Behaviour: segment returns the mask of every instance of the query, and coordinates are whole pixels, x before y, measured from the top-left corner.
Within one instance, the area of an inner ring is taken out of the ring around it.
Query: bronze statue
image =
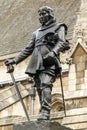
[[[38,11],[39,16],[39,20],[41,24],[41,27],[34,32],[33,33],[31,40],[28,44],[14,59],[9,59],[5,61],[6,65],[14,64],[18,64],[32,54],[32,56],[30,60],[25,73],[34,78],[35,84],[35,86],[37,90],[40,102],[41,107],[40,112],[40,116],[39,114],[38,120],[49,120],[50,118],[51,102],[51,98],[52,84],[55,80],[58,75],[59,75],[61,71],[61,67],[59,59],[59,55],[61,51],[64,51],[69,49],[69,47],[65,38],[65,36],[67,32],[67,27],[66,25],[61,23],[57,23],[55,17],[54,19],[53,9],[47,6],[42,6]]]

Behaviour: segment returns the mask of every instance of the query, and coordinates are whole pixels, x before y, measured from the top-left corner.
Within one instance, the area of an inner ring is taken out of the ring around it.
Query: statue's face
[[[44,24],[47,23],[49,20],[49,16],[48,12],[44,11],[40,11],[42,12],[39,12],[39,20],[42,25],[46,25]]]

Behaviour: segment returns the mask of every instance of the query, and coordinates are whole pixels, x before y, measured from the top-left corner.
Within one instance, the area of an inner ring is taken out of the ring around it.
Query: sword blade
[[[62,96],[64,109],[65,116],[66,118],[66,110],[65,105],[64,94],[63,87],[61,73],[60,75],[60,80],[61,86]]]
[[[15,90],[16,88],[17,93],[22,105],[24,111],[28,121],[30,121],[29,116],[24,103],[21,95],[18,87],[13,74],[12,71],[10,74],[13,82],[14,84]]]

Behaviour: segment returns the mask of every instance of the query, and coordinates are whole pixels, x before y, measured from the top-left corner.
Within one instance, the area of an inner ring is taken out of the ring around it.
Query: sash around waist
[[[39,43],[39,42],[35,44],[35,47],[46,45],[48,44],[45,42],[43,42]]]

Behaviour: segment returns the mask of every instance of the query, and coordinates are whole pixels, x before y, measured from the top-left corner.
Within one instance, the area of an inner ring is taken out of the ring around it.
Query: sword
[[[60,81],[62,94],[63,103],[65,116],[66,118],[66,111],[64,98],[64,94],[62,81],[61,72],[60,73]]]
[[[18,87],[13,74],[14,69],[13,64],[12,66],[11,64],[7,66],[7,73],[10,73],[11,78],[13,82],[15,88],[17,92],[19,98],[21,102],[21,104],[22,106],[28,121],[30,121],[29,116],[24,103],[21,95]]]

